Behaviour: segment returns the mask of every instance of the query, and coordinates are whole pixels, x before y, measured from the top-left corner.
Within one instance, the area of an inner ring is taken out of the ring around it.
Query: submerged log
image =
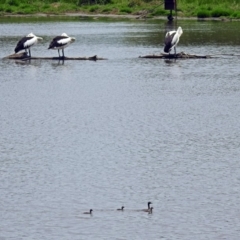
[[[32,55],[30,58],[26,52],[22,52],[20,53],[12,54],[3,58],[3,59],[7,59],[24,60],[31,60],[29,59],[38,60],[71,60],[90,60],[94,61],[101,60],[108,60],[105,58],[100,58],[96,55],[89,57],[33,57]]]
[[[162,53],[158,55],[153,54],[153,55],[138,56],[140,57],[138,58],[150,58],[167,59],[187,59],[191,58],[191,59],[208,58],[213,58],[213,56],[207,55],[199,55],[187,54],[183,52],[181,52],[176,54],[170,54]]]

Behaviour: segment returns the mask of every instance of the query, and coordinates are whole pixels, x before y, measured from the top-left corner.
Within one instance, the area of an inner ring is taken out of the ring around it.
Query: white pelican
[[[32,33],[29,34],[25,37],[24,37],[18,42],[16,47],[15,49],[15,53],[19,52],[20,51],[25,49],[26,53],[27,51],[28,48],[29,54],[30,58],[31,57],[31,53],[30,48],[35,44],[39,41],[37,40],[42,40],[42,38],[37,36]]]
[[[59,49],[62,49],[62,52],[63,56],[62,57],[64,57],[64,48],[65,48],[70,44],[75,41],[75,38],[71,37],[69,37],[66,33],[62,33],[62,35],[60,36],[56,36],[51,42],[48,49],[53,49],[58,50],[59,58],[61,57],[59,52]]]
[[[165,43],[164,52],[166,53],[170,53],[173,48],[174,48],[175,54],[176,56],[176,47],[179,41],[180,37],[183,33],[183,31],[181,27],[178,27],[177,31],[170,31],[166,33],[165,39]]]

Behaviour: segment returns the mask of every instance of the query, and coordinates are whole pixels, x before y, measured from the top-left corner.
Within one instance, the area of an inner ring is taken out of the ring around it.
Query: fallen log
[[[209,58],[214,58],[214,56],[208,55],[199,55],[187,54],[183,52],[181,52],[176,54],[170,54],[162,53],[158,55],[152,54],[154,55],[152,55],[139,56],[139,58],[150,58],[167,59],[187,59],[191,58],[192,59]]]
[[[90,60],[94,61],[101,60],[108,60],[105,58],[100,58],[96,55],[89,57],[33,57],[31,56],[30,58],[26,52],[22,52],[20,53],[12,54],[3,58],[3,59],[7,59],[24,60],[31,60],[29,59],[38,60],[71,60]]]

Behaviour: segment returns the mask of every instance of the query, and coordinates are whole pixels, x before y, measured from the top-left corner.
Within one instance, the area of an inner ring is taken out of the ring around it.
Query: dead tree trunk
[[[38,60],[70,60],[90,60],[94,61],[101,60],[108,60],[105,58],[100,58],[96,55],[89,57],[33,57],[31,56],[30,58],[26,52],[20,52],[22,53],[12,54],[8,56],[4,57],[4,59],[8,59],[23,60],[31,60],[29,59]]]
[[[183,52],[179,53],[175,54],[177,55],[173,54],[170,54],[162,53],[158,55],[153,54],[153,55],[138,56],[141,58],[151,58],[168,59],[187,59],[191,58],[191,59],[208,58],[214,58],[214,56],[206,55],[199,55],[187,54]]]

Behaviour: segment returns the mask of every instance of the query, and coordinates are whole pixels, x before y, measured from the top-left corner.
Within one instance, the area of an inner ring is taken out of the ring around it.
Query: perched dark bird
[[[120,207],[122,208],[116,209],[119,211],[123,211],[124,210],[124,206]]]
[[[73,42],[75,41],[75,38],[71,37],[69,37],[66,33],[62,33],[62,35],[60,36],[56,36],[51,42],[48,48],[49,49],[51,49],[58,50],[59,58],[61,57],[59,51],[61,48],[62,50],[62,56],[64,59],[64,48],[65,48]]]
[[[92,210],[93,211],[91,208],[89,212],[85,212],[82,214],[92,214]]]
[[[170,53],[173,48],[174,48],[175,54],[176,56],[176,47],[180,39],[180,37],[183,33],[183,31],[181,27],[178,27],[177,31],[170,31],[166,33],[165,40],[164,52],[166,53]]]
[[[31,53],[30,48],[35,44],[39,41],[37,40],[42,40],[42,38],[37,36],[32,33],[29,34],[25,37],[24,37],[18,42],[16,47],[15,49],[15,53],[16,53],[22,50],[25,50],[26,53],[28,48],[29,55],[31,58]]]

